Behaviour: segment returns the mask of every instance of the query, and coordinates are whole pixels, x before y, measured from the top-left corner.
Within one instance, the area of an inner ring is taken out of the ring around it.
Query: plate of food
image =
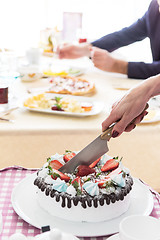
[[[75,77],[83,75],[85,73],[85,69],[84,68],[74,67],[68,67],[70,68],[62,69],[59,71],[57,71],[47,70],[43,72],[44,77],[57,76],[62,76],[60,75],[69,76]]]
[[[49,78],[46,79],[48,80],[46,83],[42,88],[34,88],[36,87],[29,89],[29,91],[30,93],[35,92],[42,92],[42,91],[50,93],[65,94],[69,94],[77,96],[90,96],[94,94],[95,94],[96,90],[95,84],[94,82],[83,78],[72,76],[67,75],[67,73],[63,71],[61,72],[52,74],[54,73],[50,72]]]
[[[94,82],[86,80],[87,79],[77,77],[62,75],[60,76],[56,76],[51,79],[50,80],[50,85],[47,91],[45,92],[54,93],[63,94],[80,95],[92,94],[95,93],[95,86]]]
[[[103,109],[104,107],[104,103],[100,101],[91,100],[90,98],[67,95],[48,93],[40,93],[42,94],[35,95],[28,98],[24,101],[24,107],[28,110],[36,112],[40,112],[54,114],[65,115],[81,117],[96,115],[100,113]]]

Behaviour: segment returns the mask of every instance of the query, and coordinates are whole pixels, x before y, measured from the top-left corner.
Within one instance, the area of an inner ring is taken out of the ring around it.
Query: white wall
[[[62,30],[62,17],[64,11],[75,12],[83,12],[83,35],[86,35],[88,39],[95,39],[113,31],[120,29],[133,23],[137,18],[142,16],[147,9],[151,0],[0,0],[0,48],[3,47],[18,49],[25,49],[32,45],[38,44],[40,30],[46,27],[53,27],[57,26]],[[147,40],[142,44],[144,48],[148,47],[148,42]],[[126,51],[124,48],[123,52],[126,57],[130,48]],[[137,56],[133,53],[132,60]],[[132,49],[132,45],[130,51],[135,53]],[[150,58],[147,53],[146,58]],[[132,55],[130,52],[128,55]]]

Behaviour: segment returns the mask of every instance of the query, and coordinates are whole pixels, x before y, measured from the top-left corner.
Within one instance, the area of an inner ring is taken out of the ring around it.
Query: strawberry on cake
[[[130,194],[133,184],[133,180],[128,169],[124,167],[121,161],[117,157],[112,158],[107,155],[105,155],[98,159],[89,166],[83,165],[78,166],[74,173],[71,174],[67,173],[63,173],[58,170],[69,160],[76,155],[76,152],[68,151],[63,155],[56,154],[48,158],[47,161],[41,169],[37,172],[37,176],[34,182],[36,186],[38,204],[45,210],[54,216],[62,218],[70,221],[87,222],[97,222],[106,221],[119,216],[128,210],[130,202]]]

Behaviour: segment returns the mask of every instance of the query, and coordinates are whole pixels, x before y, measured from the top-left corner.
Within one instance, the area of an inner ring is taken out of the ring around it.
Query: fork
[[[16,121],[13,120],[4,118],[0,118],[0,121],[5,121],[13,123]]]

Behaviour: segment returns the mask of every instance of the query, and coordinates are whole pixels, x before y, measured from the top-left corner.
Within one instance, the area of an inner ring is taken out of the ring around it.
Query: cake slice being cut
[[[78,166],[73,174],[66,173],[62,173],[58,170],[65,162],[70,160],[77,152],[68,152],[63,155],[56,154],[47,159],[47,161],[41,169],[37,172],[37,176],[34,182],[36,186],[37,198],[38,204],[51,215],[70,221],[85,222],[98,222],[110,220],[119,216],[128,210],[130,203],[130,194],[133,184],[133,180],[128,169],[124,167],[121,161],[117,157],[112,158],[107,155],[102,156],[89,166],[83,165]]]

